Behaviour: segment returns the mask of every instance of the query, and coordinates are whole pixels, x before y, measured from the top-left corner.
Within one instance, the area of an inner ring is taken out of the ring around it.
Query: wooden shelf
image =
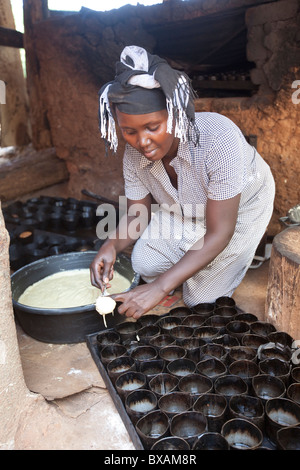
[[[205,89],[226,90],[255,90],[257,87],[249,80],[212,80],[193,80],[193,86],[196,90],[199,89]]]

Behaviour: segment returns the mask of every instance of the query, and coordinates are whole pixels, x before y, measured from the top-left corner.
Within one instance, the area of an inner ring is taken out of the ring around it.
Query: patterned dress
[[[237,220],[234,234],[225,249],[211,262],[183,284],[183,300],[188,307],[203,302],[213,302],[220,296],[230,296],[242,280],[252,261],[257,247],[266,230],[272,214],[275,191],[274,180],[268,165],[252,146],[248,144],[239,128],[229,119],[218,113],[196,113],[196,122],[200,132],[200,142],[196,147],[193,142],[180,143],[177,155],[170,164],[177,173],[178,185],[176,190],[173,186],[161,160],[151,162],[130,146],[126,146],[123,162],[126,198],[133,200],[140,200],[150,193],[157,204],[153,208],[152,218],[147,228],[135,244],[132,255],[132,266],[147,283],[152,281],[176,263],[205,233],[205,210],[208,199],[225,200],[241,194]]]

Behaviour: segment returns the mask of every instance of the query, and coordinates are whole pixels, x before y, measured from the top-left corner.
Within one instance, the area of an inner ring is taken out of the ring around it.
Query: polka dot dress
[[[149,283],[178,262],[197,240],[201,240],[205,233],[205,210],[208,199],[225,200],[241,194],[238,216],[234,234],[226,248],[208,265],[185,282],[183,286],[183,299],[187,306],[192,306],[202,302],[214,302],[219,296],[230,296],[242,280],[253,259],[257,247],[266,229],[272,215],[275,190],[274,181],[269,167],[253,147],[249,145],[238,127],[229,119],[216,113],[196,113],[196,122],[200,132],[200,141],[197,147],[191,142],[180,143],[177,156],[170,162],[177,174],[178,186],[174,188],[164,167],[162,161],[151,162],[130,146],[126,146],[123,162],[126,198],[133,200],[140,200],[150,193],[156,202],[150,223],[136,243],[132,253],[132,266]]]

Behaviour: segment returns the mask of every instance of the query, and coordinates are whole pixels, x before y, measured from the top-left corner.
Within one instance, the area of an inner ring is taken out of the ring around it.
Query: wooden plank
[[[18,48],[22,48],[24,47],[23,40],[23,33],[18,31],[0,26],[0,46],[4,46]]]
[[[193,80],[193,87],[196,89],[201,89],[234,90],[254,90],[258,87],[249,80],[232,80],[228,81],[224,80]]]
[[[0,152],[0,197],[2,201],[7,201],[12,200],[20,196],[45,187],[65,181],[69,178],[69,174],[65,162],[57,157],[54,148],[48,148],[37,151],[30,145],[21,150],[14,147],[8,147]]]

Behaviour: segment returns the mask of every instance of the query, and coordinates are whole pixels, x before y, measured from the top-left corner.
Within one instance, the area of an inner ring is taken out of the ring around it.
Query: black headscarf
[[[120,60],[116,65],[116,73],[115,80],[104,85],[99,92],[99,122],[101,135],[114,151],[117,151],[118,141],[115,126],[115,122],[110,107],[110,103],[114,104],[119,111],[128,114],[147,114],[164,109],[168,110],[168,119],[167,132],[172,133],[174,123],[174,135],[182,141],[189,140],[191,127],[195,130],[195,119],[194,102],[195,94],[189,78],[185,73],[171,68],[165,60],[156,55],[151,55],[143,48],[136,46],[126,46],[121,54]]]

